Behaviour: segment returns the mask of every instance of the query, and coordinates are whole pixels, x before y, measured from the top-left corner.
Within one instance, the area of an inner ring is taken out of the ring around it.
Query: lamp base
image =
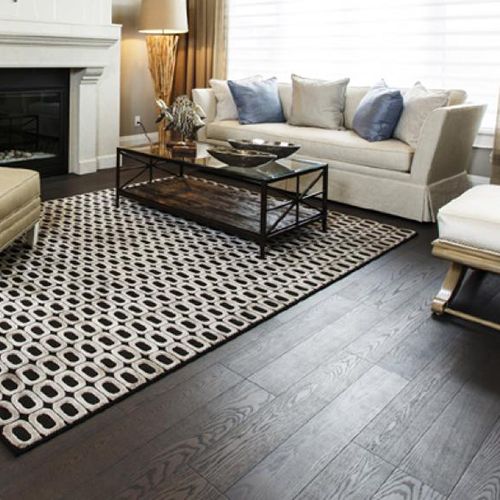
[[[148,55],[149,68],[154,86],[155,95],[157,99],[162,99],[165,103],[170,104],[172,95],[178,42],[179,37],[176,35],[149,35],[145,37]],[[167,131],[164,130],[164,126],[160,125],[158,129],[159,140],[159,144],[165,144],[167,140]]]
[[[169,105],[172,94],[176,58],[179,35],[150,35],[146,37],[149,66],[150,72],[154,83],[155,93],[157,97],[162,99]]]

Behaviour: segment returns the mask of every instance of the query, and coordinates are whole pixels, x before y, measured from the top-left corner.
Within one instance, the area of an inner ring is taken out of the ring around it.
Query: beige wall
[[[120,136],[127,136],[140,134],[141,130],[134,126],[134,117],[139,114],[148,131],[156,131],[154,122],[156,115],[152,82],[149,72],[144,35],[137,32],[137,21],[140,4],[140,0],[113,0],[113,22],[123,25],[122,35],[121,56],[121,107]]]

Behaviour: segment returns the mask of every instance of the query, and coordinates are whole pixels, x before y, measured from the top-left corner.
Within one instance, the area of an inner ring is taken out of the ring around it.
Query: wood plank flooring
[[[430,255],[430,243],[436,235],[435,227],[333,204],[334,209],[418,230],[418,237],[331,286],[80,425],[17,459],[0,445],[0,500],[87,499],[327,499],[500,499],[500,334],[453,319],[431,317],[429,305],[447,266]],[[464,307],[500,321],[500,278],[477,273],[471,275],[457,301]],[[114,186],[113,169],[83,177],[65,176],[43,180],[43,192],[45,200]]]

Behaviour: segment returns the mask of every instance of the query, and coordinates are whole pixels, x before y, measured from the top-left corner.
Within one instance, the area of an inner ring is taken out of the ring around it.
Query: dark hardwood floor
[[[332,204],[332,208],[418,230],[419,236],[331,286],[80,425],[17,459],[0,445],[0,499],[8,499],[204,499],[318,499],[322,498],[461,499],[499,499],[500,491],[500,334],[450,318],[436,319],[430,315],[430,302],[448,266],[430,256],[430,243],[436,235],[435,227]],[[477,273],[471,275],[457,300],[462,307],[500,321],[500,279]],[[113,170],[83,177],[67,176],[43,180],[43,193],[45,200],[113,186]]]

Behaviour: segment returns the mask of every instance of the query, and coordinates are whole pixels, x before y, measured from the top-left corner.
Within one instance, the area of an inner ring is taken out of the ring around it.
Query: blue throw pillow
[[[361,101],[355,113],[353,120],[353,129],[358,135],[371,142],[386,140],[392,137],[395,128],[401,115],[403,108],[403,98],[400,91],[388,88],[384,80],[372,87]]]
[[[228,85],[236,105],[238,112],[240,124],[273,123],[285,122],[285,118],[283,112],[278,90],[277,78],[272,78],[267,80],[257,81],[239,82],[228,80]]]

